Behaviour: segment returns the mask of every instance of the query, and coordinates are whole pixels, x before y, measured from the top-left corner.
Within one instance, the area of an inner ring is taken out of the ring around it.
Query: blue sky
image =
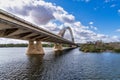
[[[0,0],[0,8],[13,14],[24,19],[45,29],[56,34],[64,27],[68,27],[67,26],[71,27],[72,30],[74,35],[75,41],[76,42],[82,43],[90,41],[102,40],[105,42],[120,42],[120,0]],[[0,38],[0,42],[3,43],[11,42],[11,40],[2,38],[1,40]],[[70,39],[70,35],[68,31],[67,31],[64,38],[69,39]],[[12,40],[13,43],[16,43],[16,40]],[[23,41],[18,41],[21,42]]]
[[[98,31],[97,32],[106,34],[111,36],[116,35],[120,36],[119,35],[120,33],[116,32],[117,29],[120,28],[120,13],[118,11],[120,8],[120,0],[46,0],[44,1],[55,3],[57,5],[58,5],[62,7],[71,14],[73,14],[75,16],[76,20],[81,21],[81,23],[87,26],[89,25],[89,22],[93,22],[93,26],[97,27],[98,29]]]

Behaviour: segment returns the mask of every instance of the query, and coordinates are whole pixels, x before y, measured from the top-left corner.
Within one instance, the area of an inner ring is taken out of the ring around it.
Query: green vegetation
[[[29,45],[25,44],[0,44],[0,47],[27,47]]]
[[[80,46],[80,50],[84,52],[103,52],[107,51],[114,52],[118,52],[119,54],[120,50],[120,43],[118,42],[104,43],[101,41],[97,41],[95,42],[88,42],[84,44],[81,44]]]
[[[0,44],[0,47],[27,47],[29,45],[27,44]],[[43,47],[53,47],[55,45],[53,44],[42,44]],[[63,47],[68,47],[68,45],[64,44]]]
[[[29,45],[27,44],[0,44],[0,47],[27,47]],[[42,44],[43,47],[53,47],[55,45],[53,44]]]

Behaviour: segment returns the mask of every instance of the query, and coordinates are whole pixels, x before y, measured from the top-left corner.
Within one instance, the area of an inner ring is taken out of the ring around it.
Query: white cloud
[[[120,9],[118,9],[118,13],[120,13]]]
[[[117,36],[113,36],[110,38],[111,37],[107,38],[107,40],[105,41],[110,42],[120,42],[120,38]]]
[[[106,3],[112,2],[117,0],[104,0],[105,4]]]
[[[98,30],[97,27],[91,26],[89,27],[94,30]]]
[[[20,43],[29,43],[26,41],[14,39],[12,39],[0,38],[0,44],[4,44],[13,43],[15,44]]]
[[[111,1],[110,0],[106,0],[103,2],[107,3]]]
[[[6,0],[0,0],[0,8],[5,9],[5,10],[10,12],[27,20],[40,26],[41,27],[46,29],[50,31],[50,32],[54,32],[56,34],[64,27],[69,27],[67,26],[71,27],[75,38],[75,42],[79,42],[80,43],[89,41],[104,40],[105,42],[108,41],[117,41],[119,40],[118,37],[113,37],[111,38],[106,35],[102,34],[98,34],[91,30],[92,29],[97,30],[97,27],[91,26],[86,26],[82,25],[82,23],[78,21],[75,21],[75,17],[71,14],[70,14],[61,7],[59,6],[57,6],[49,2],[46,2],[42,0],[38,1],[39,0],[12,0],[14,1]],[[0,39],[1,43],[6,43],[7,40],[7,43],[11,42],[15,43],[22,42],[24,41],[20,41],[12,40],[12,41],[8,39]],[[69,39],[68,38],[70,37],[69,33],[70,32],[66,33],[65,38]],[[90,21],[92,22],[89,22],[90,25],[94,24],[94,22]],[[84,1],[88,2],[91,0],[85,0]]]
[[[75,42],[83,43],[89,41],[103,40],[105,42],[112,42],[113,40],[113,42],[118,40],[120,39],[113,39],[113,37],[109,37],[108,35],[100,34],[98,34],[90,30],[89,29],[87,26],[84,26],[81,24],[78,25],[78,22],[77,25],[79,26],[75,26],[76,23],[72,24],[66,24],[65,22],[64,26],[70,26],[71,27],[74,34],[75,40]],[[67,38],[71,35],[67,34],[66,37],[67,35],[66,39]]]
[[[6,0],[7,3],[3,2],[5,1],[0,1],[0,7],[5,9],[13,13],[18,15],[22,15],[23,17],[26,16],[32,18],[34,22],[41,25],[41,24],[45,24],[49,22],[50,21],[55,19],[64,23],[65,22],[69,23],[74,22],[74,16],[70,14],[67,13],[63,8],[59,6],[55,6],[54,4],[47,2],[46,2],[42,0],[39,1],[35,0],[36,1],[29,0],[25,1],[27,0],[16,0],[12,1]]]
[[[110,6],[111,8],[116,7],[116,4],[113,4]]]
[[[56,13],[53,14],[56,19],[57,20],[58,20],[64,23],[65,22],[66,22],[70,23],[74,21],[74,16],[72,15],[61,14],[56,12]]]
[[[79,1],[85,2],[87,2],[85,3],[92,1],[90,0],[72,0],[74,1],[81,2]]]
[[[41,25],[41,27],[51,32],[56,34],[57,33],[61,30],[62,25],[59,25],[53,22],[50,22],[45,25]]]
[[[90,2],[90,0],[85,0],[85,2]]]
[[[115,30],[118,32],[120,32],[120,29]]]
[[[90,0],[80,0],[86,2],[90,2]]]
[[[89,21],[89,25],[91,25],[88,27],[94,30],[97,30],[97,27],[92,26],[92,25],[95,23],[91,21],[90,23]]]
[[[94,22],[89,22],[90,25],[94,24]]]

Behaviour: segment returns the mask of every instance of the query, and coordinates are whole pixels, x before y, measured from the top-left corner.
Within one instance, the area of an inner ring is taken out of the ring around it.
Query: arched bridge
[[[74,39],[72,31],[70,27],[65,27],[61,30],[60,31],[58,34],[59,36],[64,37],[64,35],[67,29],[68,30],[69,30],[71,37],[72,42],[74,43]],[[62,50],[62,44],[58,43],[56,43],[54,47],[55,50]]]
[[[7,12],[0,9],[0,37],[8,38],[17,39],[24,40],[28,40],[29,42],[28,49],[27,53],[30,54],[43,54],[44,52],[41,44],[42,40],[44,42],[50,42],[62,44],[74,45],[78,45],[74,43],[74,39],[73,37],[72,30],[68,27],[64,28],[66,29],[61,30],[59,34],[57,35],[54,34],[50,32],[35,25],[31,24],[31,23],[26,21],[11,14]],[[69,29],[70,32],[72,37],[72,41],[70,41],[66,39],[65,39],[62,37],[64,34],[67,28],[68,29]],[[33,42],[36,41],[36,43]]]
[[[67,29],[68,30],[69,30],[72,40],[73,43],[74,41],[74,39],[72,31],[70,27],[66,27],[61,30],[60,31],[58,34],[59,36],[63,37]]]

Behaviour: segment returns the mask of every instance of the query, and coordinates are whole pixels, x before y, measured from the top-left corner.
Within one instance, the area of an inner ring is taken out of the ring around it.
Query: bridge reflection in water
[[[59,74],[61,74],[61,68],[63,67],[59,67],[63,64],[63,61],[59,63],[59,59],[61,61],[60,57],[61,58],[64,57],[66,55],[72,50],[74,49],[66,49],[62,51],[55,51],[55,52],[50,48],[45,48],[46,53],[45,54],[45,55],[32,54],[24,55],[22,54],[25,54],[20,52],[18,53],[15,52],[20,51],[24,52],[24,49],[23,48],[5,48],[1,49],[0,47],[0,51],[6,53],[3,55],[3,53],[0,53],[0,56],[6,56],[6,58],[4,57],[4,60],[8,60],[8,61],[0,64],[0,79],[4,79],[5,80],[9,79],[11,80],[18,79],[25,80],[23,79],[34,80],[57,80],[55,79],[60,80],[55,77],[59,76],[60,75],[55,76],[58,70]],[[14,56],[8,58],[6,55],[7,55],[11,56],[12,55],[8,53],[11,53],[12,52]],[[13,51],[8,52],[8,50],[6,49],[8,49]],[[16,50],[14,52],[12,49]],[[65,60],[64,58],[63,60]]]
[[[119,60],[120,62],[120,54],[110,53],[103,53],[99,54],[95,53],[89,53],[85,54],[79,51],[79,48],[74,49],[70,50],[65,50],[61,52],[55,52],[50,48],[44,48],[45,50],[45,55],[25,55],[25,49],[27,48],[0,48],[0,80],[89,80],[87,79],[96,80],[119,80],[120,76],[120,68],[119,70],[120,65]]]

